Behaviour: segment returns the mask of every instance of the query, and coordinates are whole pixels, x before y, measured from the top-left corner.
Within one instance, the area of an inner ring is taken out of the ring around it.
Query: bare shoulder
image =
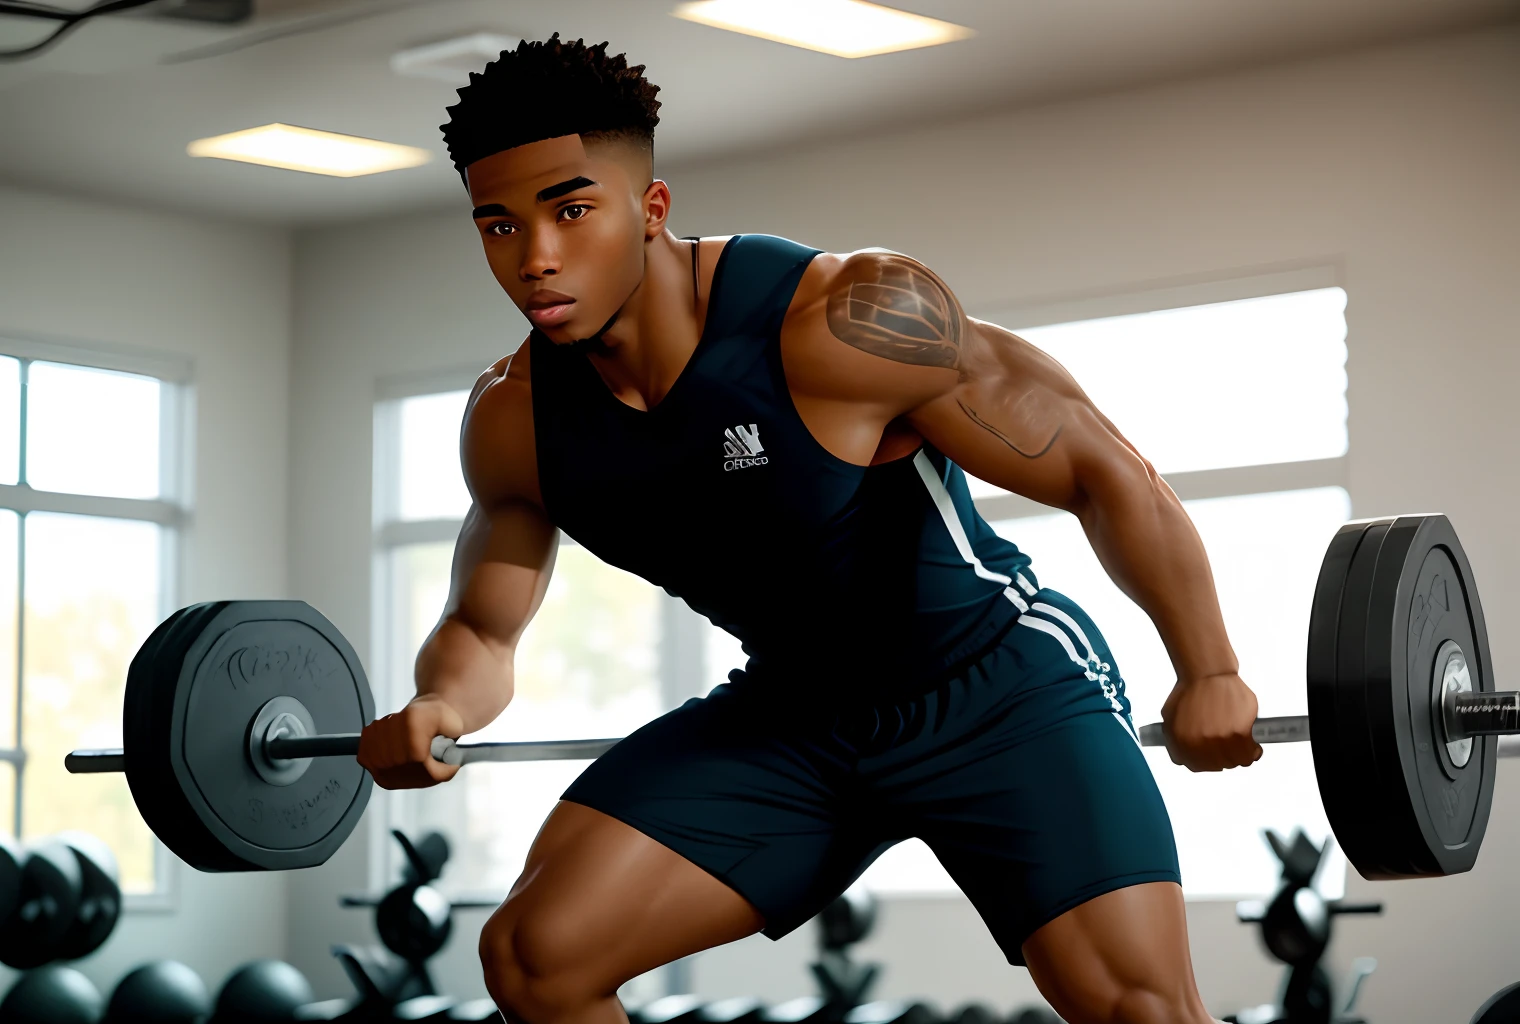
[[[461,459],[466,483],[477,505],[487,511],[513,501],[525,500],[542,505],[538,486],[530,370],[530,345],[526,340],[515,353],[498,361],[478,377],[467,403],[461,435]]]
[[[969,322],[951,290],[933,271],[911,256],[874,247],[845,254],[825,253],[815,257],[803,276],[783,327],[783,354],[790,379],[809,392],[850,400],[878,400],[886,407],[906,410],[954,386],[963,364]]]
[[[901,363],[952,369],[960,366],[966,316],[951,290],[940,277],[917,259],[894,251],[871,248],[832,258],[823,268],[823,305],[830,333],[846,344],[866,352]]]

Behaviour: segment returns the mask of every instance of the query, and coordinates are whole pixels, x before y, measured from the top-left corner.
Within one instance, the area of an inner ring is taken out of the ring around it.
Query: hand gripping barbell
[[[1330,824],[1352,864],[1368,879],[1444,875],[1472,868],[1492,802],[1498,735],[1520,734],[1520,693],[1495,693],[1484,621],[1467,559],[1445,516],[1421,515],[1349,522],[1332,538],[1317,581],[1308,638],[1308,716],[1258,719],[1252,733],[1259,743],[1311,741],[1319,788]],[[134,658],[128,674],[123,722],[124,750],[77,750],[65,758],[70,773],[124,771],[140,812],[158,837],[183,860],[202,870],[288,869],[322,864],[353,831],[373,784],[355,760],[361,728],[373,718],[373,699],[358,658],[342,634],[318,611],[299,601],[228,601],[187,606],[160,624]],[[594,758],[619,741],[614,739],[462,744],[438,736],[430,752],[443,763]],[[1160,723],[1138,730],[1143,746],[1164,743]]]

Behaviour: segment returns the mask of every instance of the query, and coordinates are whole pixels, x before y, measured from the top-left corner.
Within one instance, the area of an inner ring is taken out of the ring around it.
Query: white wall
[[[191,525],[187,534],[179,604],[230,597],[271,598],[286,596],[290,266],[290,244],[286,232],[201,221],[0,186],[0,333],[56,339],[106,350],[168,354],[191,361],[196,404]],[[197,969],[214,992],[233,967],[252,958],[283,955],[286,942],[283,879],[273,875],[203,875],[176,864],[176,893],[171,910],[128,912],[105,947],[78,965],[106,994],[130,967],[154,957],[178,959]],[[8,987],[12,972],[5,971],[0,986]]]
[[[677,234],[770,231],[836,251],[880,244],[918,256],[942,273],[972,310],[999,310],[1329,264],[1349,293],[1351,429],[1350,488],[1357,515],[1438,509],[1451,515],[1476,566],[1501,667],[1520,657],[1514,634],[1499,625],[1520,615],[1519,556],[1507,510],[1520,495],[1510,447],[1520,438],[1517,260],[1520,212],[1520,31],[1509,28],[1059,104],[703,167],[664,169],[674,189]],[[297,236],[292,408],[290,587],[336,620],[362,652],[369,649],[370,410],[377,378],[489,362],[516,345],[526,326],[488,275],[461,196],[457,207],[435,214],[379,220]],[[1386,900],[1387,917],[1341,921],[1335,960],[1375,954],[1383,966],[1367,987],[1363,1009],[1373,1020],[1464,1021],[1489,992],[1518,977],[1516,901],[1503,868],[1520,855],[1520,780],[1507,764],[1486,849],[1476,872],[1451,880],[1372,885],[1353,878],[1349,896]],[[1008,968],[961,899],[894,900],[864,953],[887,964],[881,994],[922,994],[948,1006],[976,996],[1006,1008],[1033,995],[1026,973]],[[1195,963],[1206,1001],[1217,1014],[1270,998],[1278,975],[1225,905],[1199,904],[1190,911]],[[339,932],[364,939],[368,922],[333,902],[371,855],[361,838],[334,865],[294,879],[289,911],[292,956],[328,990],[344,989],[324,950]],[[774,944],[757,937],[696,958],[695,985],[706,996],[752,992],[775,1000],[809,991],[810,934]],[[479,992],[472,933],[479,915],[463,925],[439,972],[458,993]]]

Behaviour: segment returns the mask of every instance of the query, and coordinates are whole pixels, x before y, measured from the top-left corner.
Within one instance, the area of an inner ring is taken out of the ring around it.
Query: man
[[[1179,677],[1164,709],[1172,759],[1200,771],[1252,763],[1255,697],[1238,676],[1202,544],[1175,496],[1055,361],[1008,332],[966,316],[945,283],[916,260],[880,249],[835,256],[765,234],[684,241],[665,229],[672,196],[651,173],[657,90],[620,56],[555,37],[506,52],[465,88],[444,129],[494,276],[535,328],[526,343],[479,378],[464,418],[460,457],[474,501],[458,542],[447,608],[417,657],[417,698],[364,730],[359,759],[383,787],[430,786],[454,773],[428,756],[429,740],[482,729],[511,698],[513,649],[545,592],[560,529],[602,558],[664,587],[743,641],[749,661],[728,683],[639,729],[579,776],[546,821],[508,898],[483,931],[480,947],[489,990],[507,1016],[533,1024],[614,1024],[626,1020],[614,994],[622,982],[672,960],[758,931],[776,939],[812,916],[891,844],[916,835],[929,845],[979,912],[1011,963],[1026,963],[1042,992],[1068,1022],[1206,1022],[1191,972],[1175,848],[1164,807],[1136,740],[1119,669],[1096,627],[1068,598],[1037,585],[1028,557],[991,531],[973,509],[962,470],[1078,516],[1109,574],[1154,620]]]

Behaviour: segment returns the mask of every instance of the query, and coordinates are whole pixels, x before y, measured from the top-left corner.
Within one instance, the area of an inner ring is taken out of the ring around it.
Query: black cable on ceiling
[[[36,44],[12,50],[0,50],[0,60],[19,60],[34,56],[56,43],[67,33],[85,21],[101,15],[143,6],[157,0],[105,0],[82,10],[70,10],[24,0],[0,0],[0,15],[10,15],[58,21],[59,25],[55,31]]]

